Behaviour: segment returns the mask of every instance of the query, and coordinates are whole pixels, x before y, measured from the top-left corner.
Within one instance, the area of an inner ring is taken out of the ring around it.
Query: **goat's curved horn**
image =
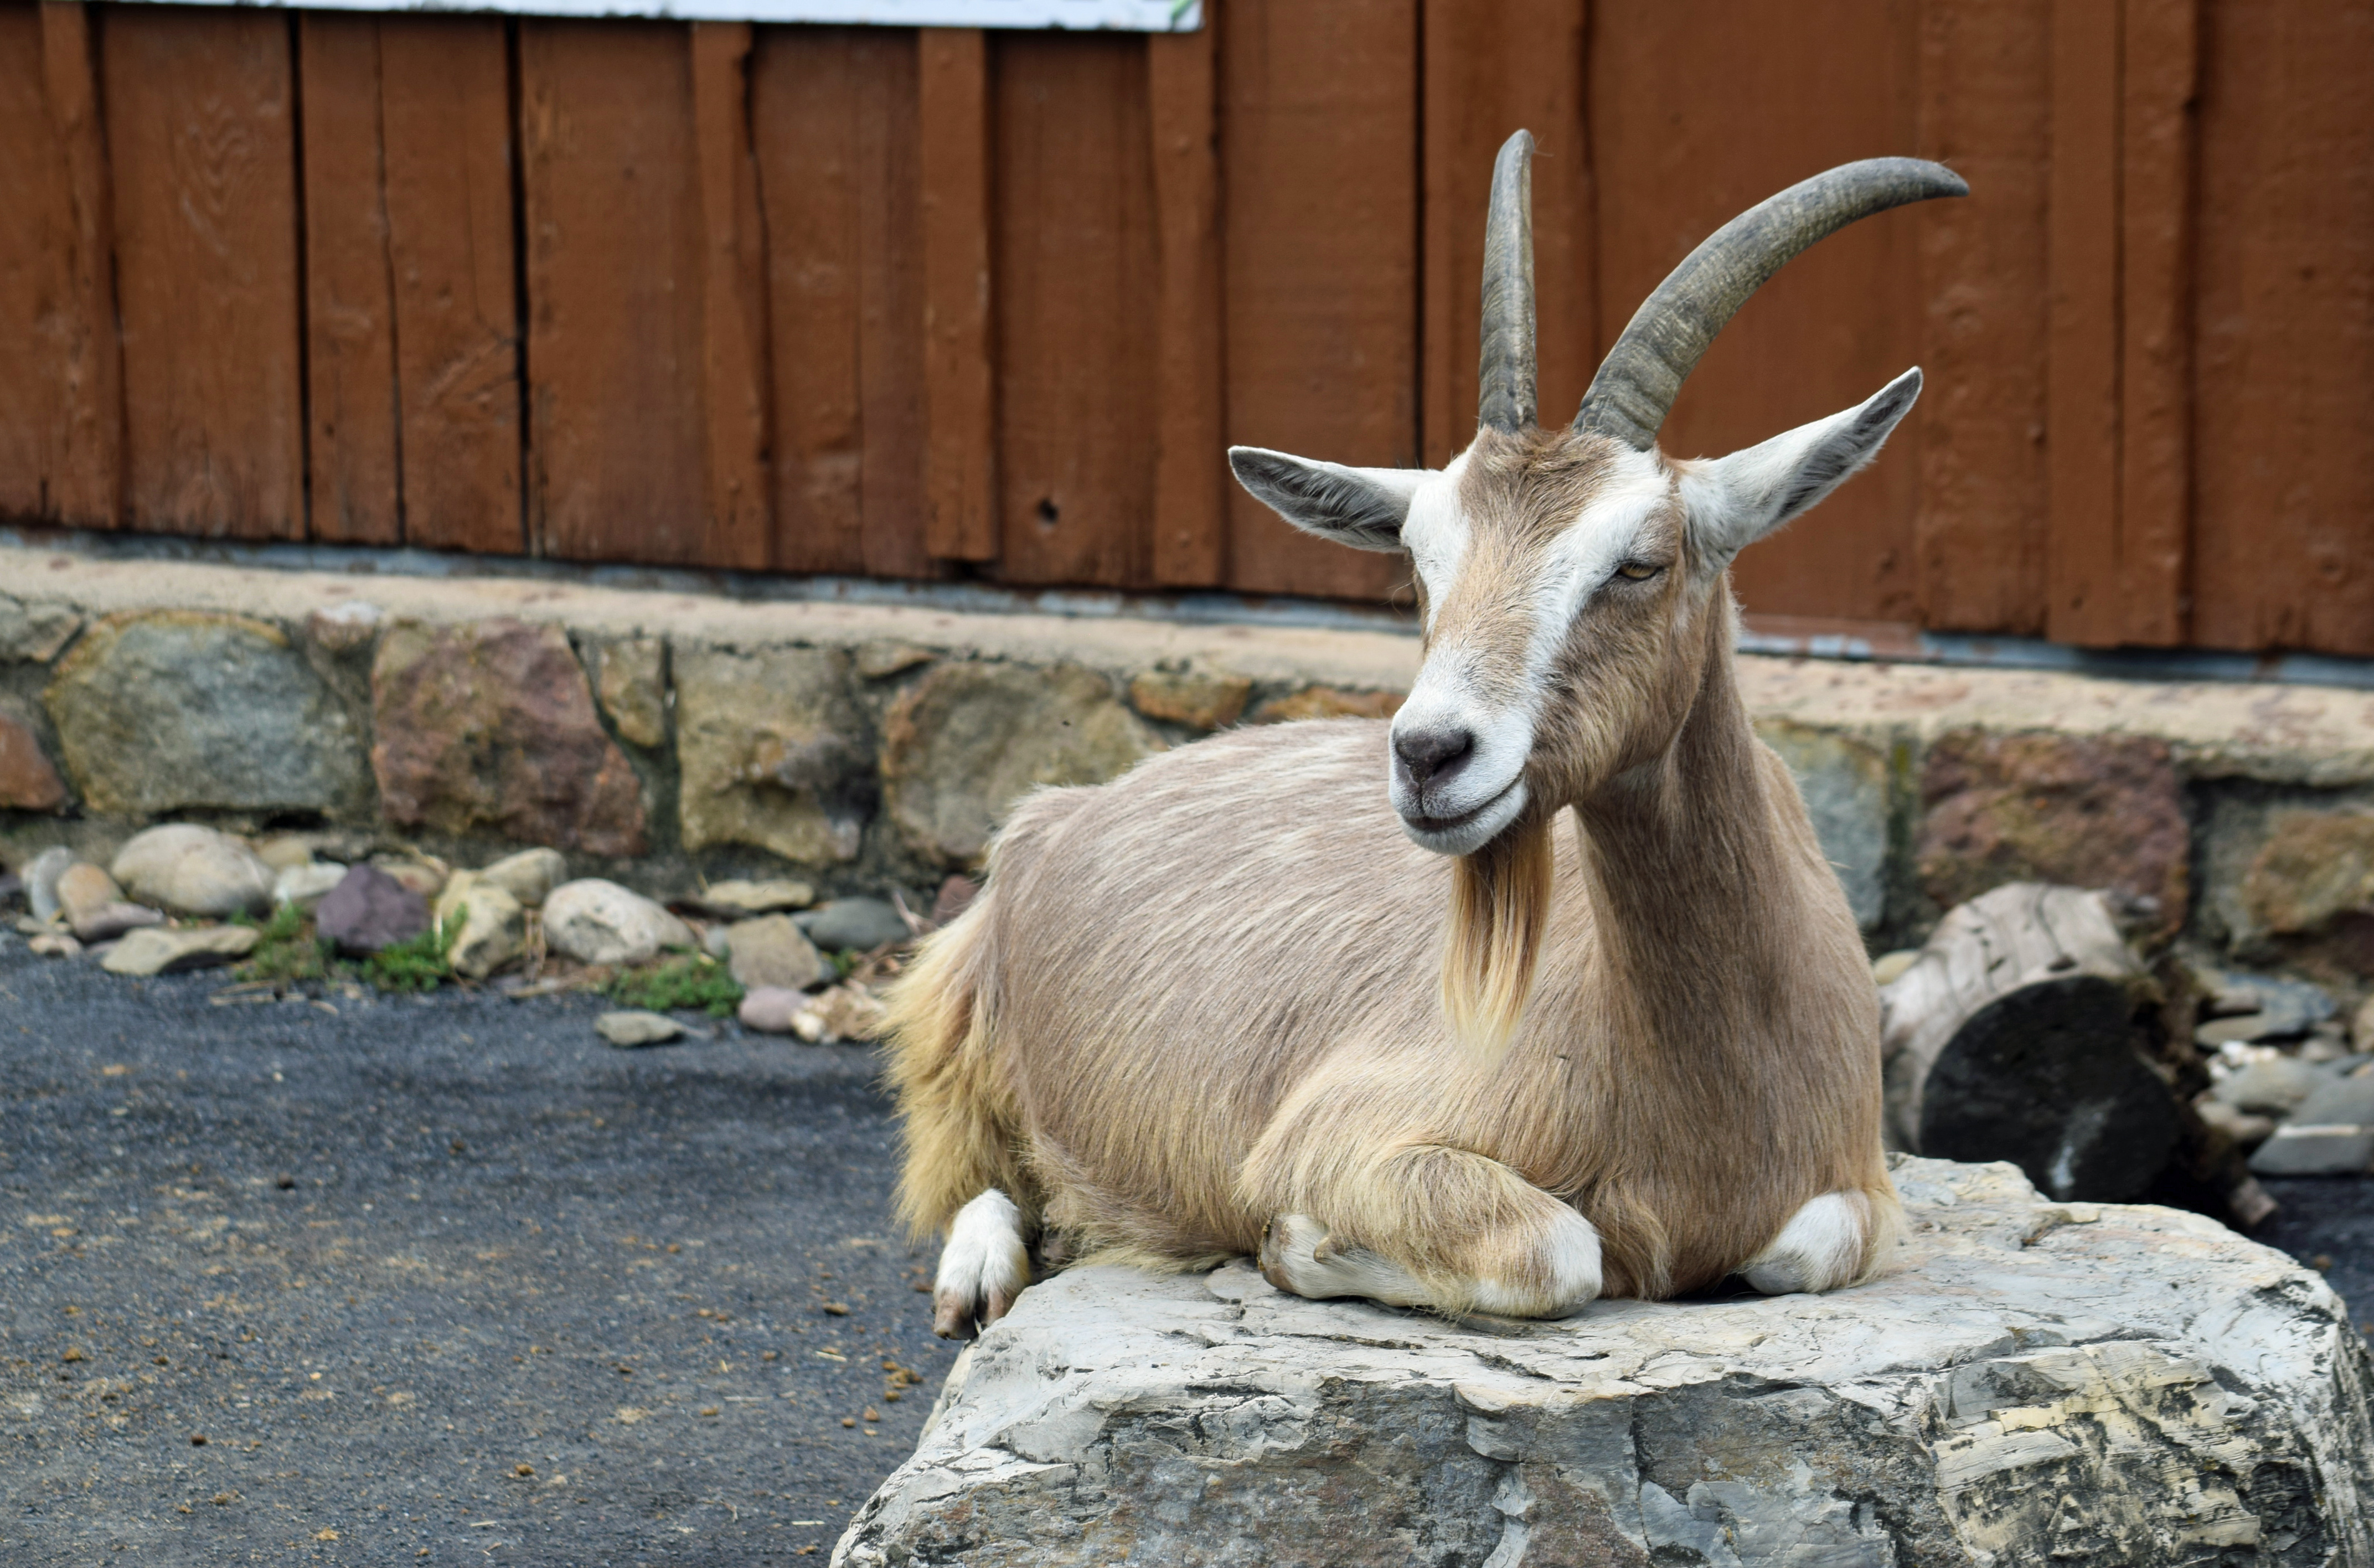
[[[1722,327],[1753,293],[1787,262],[1822,238],[1858,219],[1906,203],[1969,194],[1966,181],[1940,164],[1920,159],[1889,157],[1845,164],[1793,185],[1731,220],[1687,256],[1641,305],[1598,370],[1574,421],[1576,428],[1613,437],[1639,451],[1651,448],[1683,383]]]
[[[1510,137],[1497,156],[1488,206],[1483,276],[1479,381],[1479,425],[1513,432],[1536,422],[1536,336],[1530,179],[1533,137],[1522,128]]]

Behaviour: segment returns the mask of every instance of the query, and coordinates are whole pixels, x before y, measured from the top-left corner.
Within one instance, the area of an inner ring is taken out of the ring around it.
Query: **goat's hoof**
[[[956,1217],[941,1256],[934,1291],[934,1332],[941,1338],[965,1339],[1005,1315],[1030,1278],[1030,1263],[1017,1208],[1004,1194],[992,1188],[966,1205]]]

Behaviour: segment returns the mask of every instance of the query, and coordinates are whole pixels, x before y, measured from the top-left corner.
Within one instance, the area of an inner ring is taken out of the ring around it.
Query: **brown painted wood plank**
[[[520,26],[522,134],[526,204],[529,414],[528,506],[531,536],[543,554],[579,559],[698,563],[707,538],[708,449],[704,424],[703,281],[706,272],[686,27],[676,23],[524,20]]]
[[[862,174],[857,185],[858,243],[860,247],[859,390],[863,453],[861,478],[864,569],[876,576],[928,577],[936,572],[926,542],[924,312],[917,45],[913,30],[878,28],[861,29],[852,53],[861,89],[857,143]]]
[[[919,152],[925,324],[924,370],[926,418],[926,545],[934,558],[983,562],[997,556],[993,383],[991,346],[991,136],[986,40],[980,29],[919,29]]]
[[[1418,462],[1418,21],[1416,0],[1346,0],[1322,6],[1281,0],[1232,0],[1218,15],[1225,234],[1227,246],[1228,429],[1231,441],[1347,464],[1405,466]],[[1394,556],[1346,550],[1295,532],[1238,488],[1230,499],[1230,584],[1242,591],[1378,598],[1407,583],[1406,564]]]
[[[2374,6],[2364,0],[2309,6],[2268,0],[2215,0],[2203,13],[2194,418],[2197,489],[2192,637],[2204,645],[2248,649],[2285,647],[2374,655]]]
[[[332,543],[389,545],[399,541],[399,431],[393,288],[382,171],[379,23],[370,16],[307,11],[297,16],[302,122],[311,537]]]
[[[1725,220],[1785,186],[1840,162],[1917,147],[1919,35],[1913,8],[1886,0],[1820,0],[1746,10],[1717,0],[1604,0],[1592,7],[1589,99],[1600,216],[1600,322],[1612,337],[1671,267]],[[1686,385],[1660,438],[1675,457],[1724,454],[1853,405],[1917,361],[1920,353],[1919,236],[1934,203],[1859,221],[1788,265],[1734,317]],[[1910,620],[1917,608],[1912,524],[1921,469],[1919,429],[1900,429],[1877,464],[1788,531],[1742,554],[1733,574],[1741,601],[1752,612],[1885,620]]]
[[[0,10],[0,362],[15,368],[0,380],[0,515],[84,528],[112,528],[120,517],[121,364],[113,319],[110,206],[103,134],[97,109],[95,63],[87,15],[79,3],[51,2]]]
[[[2050,207],[2050,282],[2048,633],[2056,640],[2092,645],[2116,644],[2125,631],[2119,570],[2119,113],[2120,10],[2109,5],[2055,4],[2052,15],[2053,137]]]
[[[1927,377],[1918,409],[1920,482],[1915,530],[1921,617],[1932,629],[2040,636],[2045,621],[2047,547],[2046,395],[2048,355],[2048,191],[2051,153],[2051,0],[1926,0],[1921,12],[1920,153],[1961,171],[1972,188],[1969,198],[1931,204],[1923,212],[1920,243],[1921,361]]]
[[[2184,642],[2190,619],[2189,574],[2192,518],[2192,370],[2194,105],[2198,78],[2198,0],[2123,0],[2121,136],[2121,245],[2120,595],[2122,642],[2168,646]]]
[[[302,381],[290,18],[276,12],[159,6],[111,9],[101,26],[103,99],[112,188],[123,362],[125,516],[132,528],[215,536],[296,539],[304,535]]]
[[[1140,586],[1149,576],[1148,525],[1153,500],[1158,267],[1145,41],[1119,35],[1005,33],[993,41],[998,203],[996,241],[1001,578],[1013,583]]]
[[[1528,0],[1487,8],[1462,0],[1424,0],[1424,182],[1423,417],[1426,462],[1438,467],[1468,444],[1475,430],[1484,218],[1493,162],[1500,145],[1518,127],[1531,130],[1537,146],[1533,171],[1540,419],[1552,427],[1573,419],[1598,360],[1592,164],[1585,105],[1586,8],[1564,0]]]
[[[1158,295],[1152,577],[1164,586],[1212,586],[1226,582],[1228,495],[1234,485],[1226,464],[1225,256],[1220,223],[1216,7],[1205,6],[1206,25],[1195,32],[1151,37],[1146,45],[1156,218],[1158,230]]]
[[[758,569],[771,563],[772,510],[765,453],[769,429],[764,242],[749,128],[748,65],[753,44],[749,23],[698,22],[691,24],[691,70],[706,264],[703,284],[703,366],[708,442],[707,499],[710,534],[700,558],[707,566]]]
[[[494,18],[388,16],[378,19],[387,208],[395,314],[405,541],[423,548],[509,555],[526,551],[522,477],[520,327],[513,219],[513,133],[505,23]]]
[[[862,480],[864,457],[860,388],[861,260],[856,185],[862,177],[856,125],[864,88],[856,74],[859,36],[853,29],[767,28],[759,31],[752,67],[753,121],[768,239],[768,305],[773,381],[774,561],[779,571],[857,573],[865,570]]]

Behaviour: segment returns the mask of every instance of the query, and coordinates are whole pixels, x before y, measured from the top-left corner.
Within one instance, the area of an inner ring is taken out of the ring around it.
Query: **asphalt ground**
[[[928,1253],[909,1250],[888,1218],[894,1143],[871,1052],[743,1035],[731,1022],[682,1044],[622,1053],[599,1042],[588,996],[511,1002],[483,992],[254,1002],[225,996],[222,972],[124,982],[85,961],[41,960],[0,935],[0,1564],[281,1563],[744,1564],[824,1558],[852,1512],[912,1446],[953,1350],[929,1335]],[[2322,1267],[2374,1329],[2374,1180],[2270,1183],[2285,1210],[2260,1237]]]
[[[0,936],[0,1563],[742,1564],[825,1558],[851,1513],[912,1447],[953,1350],[931,1336],[927,1265],[892,1229],[893,1139],[871,1052],[745,1035],[729,1021],[710,1039],[627,1053],[598,1040],[589,996],[507,1001],[487,993],[220,1004],[223,972],[126,982],[86,961],[39,959]]]

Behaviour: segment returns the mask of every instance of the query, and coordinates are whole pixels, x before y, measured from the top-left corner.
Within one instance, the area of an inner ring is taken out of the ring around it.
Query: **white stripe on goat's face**
[[[1487,430],[1455,462],[1417,489],[1401,534],[1415,566],[1421,595],[1425,653],[1419,677],[1392,725],[1390,797],[1412,841],[1441,854],[1473,854],[1523,815],[1536,787],[1527,777],[1546,711],[1572,686],[1570,665],[1589,654],[1585,620],[1602,611],[1639,611],[1665,604],[1683,547],[1673,475],[1654,454],[1568,431],[1506,435]]]

